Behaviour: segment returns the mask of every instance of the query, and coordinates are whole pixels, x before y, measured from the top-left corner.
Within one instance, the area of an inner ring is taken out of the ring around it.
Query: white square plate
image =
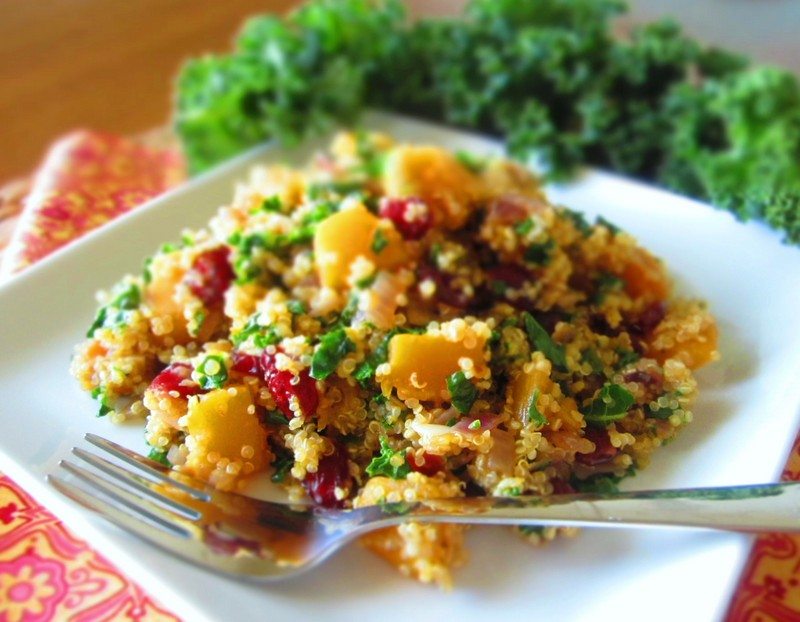
[[[323,141],[292,152],[271,147],[256,150],[157,199],[80,240],[0,287],[0,328],[3,340],[0,361],[0,468],[185,620],[351,620],[411,621],[456,619],[460,622],[528,618],[544,620],[710,620],[722,617],[751,540],[741,535],[676,531],[588,530],[573,540],[561,540],[539,550],[528,547],[505,528],[472,529],[468,539],[471,560],[456,576],[456,589],[449,594],[410,582],[380,560],[354,545],[309,574],[284,583],[261,585],[219,577],[175,559],[96,518],[57,494],[43,479],[87,432],[96,432],[139,451],[144,449],[141,425],[116,426],[94,416],[96,405],[79,390],[67,370],[73,345],[81,340],[95,310],[94,291],[112,285],[123,273],[140,270],[144,258],[165,241],[177,239],[182,228],[202,226],[231,195],[233,186],[256,161],[301,161]],[[776,480],[797,428],[800,402],[800,322],[800,252],[760,225],[736,223],[730,215],[674,195],[604,173],[590,172],[572,184],[549,189],[554,200],[593,215],[601,214],[636,235],[643,245],[665,258],[682,291],[708,300],[720,323],[722,361],[698,373],[701,389],[693,424],[655,457],[650,467],[624,485],[629,489],[754,483]],[[500,144],[480,137],[395,116],[371,114],[364,123],[408,141],[419,141],[478,152],[499,151]]]

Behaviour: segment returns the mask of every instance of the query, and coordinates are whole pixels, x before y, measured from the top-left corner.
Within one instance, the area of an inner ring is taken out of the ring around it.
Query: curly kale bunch
[[[225,56],[209,56],[191,61],[184,67],[178,79],[175,121],[192,172],[199,172],[269,138],[276,138],[289,144],[331,128],[336,122],[353,120],[363,107],[367,85],[402,26],[404,15],[400,0],[316,0],[305,5],[284,19],[271,16],[256,17],[247,22],[239,35],[233,53]]]
[[[176,122],[192,171],[198,171],[271,137],[290,143],[354,119],[365,106],[376,106],[502,136],[512,154],[524,160],[535,155],[553,179],[566,177],[582,164],[604,167],[663,185],[733,212],[739,217],[761,219],[800,243],[800,84],[791,74],[772,68],[750,68],[745,58],[721,50],[705,49],[682,33],[675,23],[665,19],[639,28],[623,39],[612,36],[611,23],[626,7],[615,0],[471,0],[461,18],[407,22],[401,0],[312,0],[286,18],[262,17],[247,22],[231,55],[198,59],[185,66],[178,83]]]

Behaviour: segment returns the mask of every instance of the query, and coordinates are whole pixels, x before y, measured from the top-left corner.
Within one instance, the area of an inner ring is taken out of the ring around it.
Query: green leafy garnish
[[[625,285],[625,281],[621,278],[613,274],[604,272],[600,274],[596,282],[596,291],[592,301],[596,304],[601,304],[610,292],[621,291]]]
[[[193,375],[200,386],[204,389],[218,389],[222,387],[228,378],[228,373],[225,358],[221,355],[212,354],[206,356],[197,367],[194,371]]]
[[[393,329],[388,333],[373,351],[356,369],[353,376],[363,387],[368,386],[369,382],[374,378],[377,367],[386,362],[388,358],[389,343],[392,337],[402,331],[399,329]]]
[[[478,390],[466,377],[463,371],[459,371],[450,375],[447,379],[447,388],[451,396],[451,403],[458,411],[464,414],[469,413],[478,396]]]
[[[274,212],[279,213],[282,211],[283,207],[281,199],[276,195],[264,199],[258,209],[265,212]]]
[[[289,421],[287,417],[282,413],[278,411],[274,410],[267,410],[264,416],[264,420],[268,423],[274,425],[288,425]]]
[[[152,460],[161,464],[167,467],[171,467],[172,466],[167,457],[168,450],[161,450],[153,447],[150,450],[147,457]]]
[[[466,168],[473,173],[480,174],[485,169],[487,162],[486,158],[465,150],[458,150],[455,154],[456,159]]]
[[[533,228],[534,224],[532,218],[527,218],[515,225],[514,229],[517,234],[524,236],[528,234]]]
[[[606,494],[613,494],[619,492],[618,484],[624,479],[635,475],[636,471],[635,467],[631,466],[621,475],[598,474],[584,479],[580,479],[573,476],[570,480],[570,485],[577,491],[583,493]]]
[[[624,418],[635,401],[634,397],[630,392],[620,385],[608,383],[602,388],[597,396],[583,413],[587,422],[598,425],[605,426],[614,421]]]
[[[550,261],[552,252],[555,246],[553,240],[547,240],[547,241],[529,246],[525,250],[523,254],[524,260],[529,263],[539,265],[546,265]]]
[[[533,423],[535,427],[540,427],[544,425],[548,422],[547,418],[540,412],[537,405],[540,394],[540,391],[537,387],[533,392],[527,415],[527,419],[529,423]]]
[[[589,364],[593,373],[602,373],[605,367],[596,350],[592,348],[588,348],[582,352],[582,362],[585,362]]]
[[[632,350],[617,350],[618,357],[617,366],[616,364],[617,369],[621,369],[637,361],[641,358],[639,354]]]
[[[107,396],[105,390],[101,387],[95,387],[91,393],[91,397],[96,400],[99,404],[99,409],[97,417],[102,417],[106,415],[114,409],[108,404]]]
[[[603,217],[599,215],[596,219],[596,224],[606,227],[612,235],[617,235],[621,230],[620,228]]]
[[[531,314],[527,312],[523,312],[522,316],[526,332],[529,340],[533,348],[541,352],[547,358],[560,370],[566,371],[567,367],[565,352],[563,347],[553,341],[551,337],[543,327],[535,320]]]
[[[320,340],[320,344],[315,351],[312,360],[310,374],[312,378],[319,380],[323,380],[333,373],[341,360],[350,352],[355,351],[355,345],[348,337],[343,327],[339,327],[323,335]]]
[[[380,453],[372,459],[366,469],[367,474],[371,477],[380,476],[387,476],[396,479],[403,479],[407,476],[411,469],[406,460],[405,452],[393,450],[386,437],[380,437]]]
[[[570,220],[578,231],[582,233],[584,237],[588,237],[592,233],[592,228],[586,219],[583,213],[566,208],[560,208],[559,213],[562,216]]]
[[[292,300],[287,303],[287,308],[291,313],[295,315],[306,314],[308,311],[306,306],[303,301],[296,300]]]
[[[137,284],[128,282],[120,284],[116,290],[116,296],[107,304],[99,309],[92,324],[87,332],[87,338],[92,338],[96,330],[103,327],[110,328],[114,328],[122,326],[126,324],[129,316],[128,312],[138,308],[141,303],[141,291]]]
[[[247,324],[238,332],[231,336],[231,342],[237,347],[252,337],[254,345],[259,348],[264,348],[270,345],[277,344],[281,339],[273,326],[262,326],[259,322],[259,314],[257,313],[248,319]]]
[[[662,419],[662,420],[669,419],[674,413],[676,409],[669,406],[660,406],[655,409],[651,403],[647,405],[645,412],[645,416],[649,418]],[[667,394],[666,397],[674,399],[677,395],[673,394]]]
[[[274,483],[283,483],[292,468],[294,464],[294,459],[291,453],[284,451],[276,452],[276,457],[272,464],[273,472],[270,480]]]
[[[379,228],[375,231],[371,246],[371,249],[374,253],[379,254],[385,249],[389,242],[384,232]]]

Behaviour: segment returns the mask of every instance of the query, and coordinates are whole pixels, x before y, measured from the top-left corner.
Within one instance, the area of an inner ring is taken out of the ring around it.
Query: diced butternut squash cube
[[[442,226],[449,229],[459,228],[467,221],[476,203],[485,194],[482,180],[447,151],[433,146],[402,146],[390,151],[384,171],[384,185],[387,196],[394,197],[417,197],[426,202],[431,210],[435,226]]]
[[[647,345],[647,355],[655,359],[662,364],[668,359],[678,359],[691,369],[696,369],[718,358],[718,330],[713,316],[696,302],[688,301],[678,301],[669,310],[666,316],[649,337]]]
[[[227,388],[217,389],[190,401],[186,422],[186,428],[193,441],[188,444],[190,451],[185,465],[193,474],[203,479],[212,480],[216,470],[226,472],[227,464],[236,464],[237,474],[246,474],[262,470],[266,467],[269,456],[267,448],[267,434],[258,419],[250,391],[243,385]]]
[[[625,265],[622,276],[626,283],[626,290],[632,297],[645,297],[657,300],[665,300],[669,295],[670,289],[669,281],[661,261],[646,251],[640,248],[634,248],[630,258]]]
[[[315,233],[313,244],[318,274],[322,285],[333,288],[341,288],[346,285],[352,263],[360,255],[370,261],[379,269],[392,270],[404,264],[408,259],[405,243],[400,235],[395,229],[371,213],[362,204],[335,214],[324,220],[318,227]]]
[[[525,365],[523,369],[509,382],[508,389],[509,403],[512,413],[518,417],[520,421],[527,422],[530,417],[530,412],[535,398],[544,393],[549,393],[552,385],[550,378],[551,365],[549,361],[540,356]]]
[[[471,329],[467,329],[467,335],[460,341],[451,341],[444,335],[421,334],[403,334],[394,336],[389,343],[388,363],[390,368],[388,374],[381,380],[397,390],[398,397],[403,400],[413,398],[423,401],[444,402],[450,399],[446,383],[449,376],[460,370],[459,359],[464,358],[471,359],[475,375],[480,377],[486,373],[485,348],[485,339],[474,333]]]

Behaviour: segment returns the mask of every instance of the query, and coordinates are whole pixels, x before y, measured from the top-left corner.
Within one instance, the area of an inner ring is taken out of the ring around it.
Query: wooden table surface
[[[206,52],[226,50],[244,18],[255,13],[284,12],[298,2],[294,0],[0,0],[0,182],[29,173],[37,164],[47,146],[56,136],[80,126],[127,135],[141,132],[168,122],[173,78],[185,58]],[[415,0],[408,3],[412,13],[438,13],[455,10],[463,0]]]
[[[33,170],[49,144],[56,136],[80,126],[127,135],[142,132],[168,122],[173,79],[183,59],[211,51],[225,51],[245,17],[255,13],[284,12],[299,0],[0,0],[0,183]],[[669,14],[677,16],[695,37],[727,46],[752,54],[763,61],[774,62],[800,71],[800,1],[793,0],[630,0],[631,14],[627,21],[641,21]],[[411,15],[456,13],[466,0],[405,0]]]

